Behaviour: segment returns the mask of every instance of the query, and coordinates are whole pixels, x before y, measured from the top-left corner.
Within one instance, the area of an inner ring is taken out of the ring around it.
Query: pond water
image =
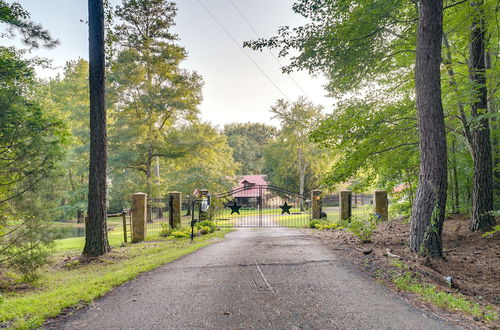
[[[53,228],[54,235],[59,239],[69,238],[78,237],[84,237],[85,235],[85,228],[81,227],[73,227],[67,226],[69,227],[59,227]]]

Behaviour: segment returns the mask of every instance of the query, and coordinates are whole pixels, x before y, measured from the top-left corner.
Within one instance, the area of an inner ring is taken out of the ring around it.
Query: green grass
[[[229,230],[225,230],[202,236],[196,238],[193,244],[186,238],[141,243],[115,249],[97,262],[82,265],[78,260],[67,262],[65,266],[55,265],[41,272],[41,278],[37,283],[35,289],[21,292],[4,292],[0,299],[0,327],[21,328],[32,328],[40,326],[48,318],[57,316],[66,308],[85,305],[106,293],[114,287],[129,281],[140,273],[145,272],[197,250],[212,243],[214,238],[222,238]]]
[[[491,305],[483,307],[477,303],[466,299],[463,295],[450,293],[439,290],[436,286],[423,283],[410,271],[405,271],[401,274],[396,272],[392,274],[392,280],[400,290],[414,293],[421,297],[422,300],[427,301],[441,308],[445,308],[451,310],[460,311],[474,316],[484,320],[486,322],[492,322],[498,320],[499,316]],[[410,268],[402,261],[393,259],[390,264],[400,270],[406,270]]]

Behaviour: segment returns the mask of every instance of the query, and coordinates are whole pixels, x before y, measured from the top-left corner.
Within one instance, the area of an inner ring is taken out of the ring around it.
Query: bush
[[[167,223],[160,223],[161,226],[160,237],[167,237],[171,235],[173,231],[173,229],[171,229],[169,224]]]
[[[205,221],[197,222],[195,225],[196,229],[203,231],[200,229],[204,228],[204,229],[208,228],[208,232],[206,229],[207,232],[202,232],[202,234],[206,234],[215,232],[217,229],[217,228],[216,224],[212,221],[208,220],[203,220]]]
[[[364,243],[371,242],[371,238],[373,233],[377,226],[377,220],[375,216],[371,216],[369,219],[365,220],[352,216],[350,223],[346,227],[351,233],[357,237]]]
[[[190,237],[191,231],[191,229],[189,228],[185,228],[182,230],[174,230],[171,232],[171,236],[176,237],[174,238],[179,238]]]
[[[313,229],[324,230],[331,230],[336,229],[339,227],[339,223],[329,223],[328,221],[324,220],[315,219],[310,221],[308,227]]]
[[[322,223],[322,221],[318,219],[314,219],[309,222],[309,228],[313,229],[317,228],[316,225],[318,225]]]
[[[24,282],[35,282],[39,277],[37,270],[49,262],[54,237],[45,223],[37,218],[27,215],[27,219],[22,223],[9,227],[10,232],[4,234],[0,231],[0,275],[2,272],[3,265],[21,275]]]

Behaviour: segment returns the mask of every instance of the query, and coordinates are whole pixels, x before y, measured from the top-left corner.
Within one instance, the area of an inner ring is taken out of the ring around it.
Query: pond
[[[85,235],[85,228],[81,227],[61,226],[62,227],[57,227],[53,228],[53,232],[55,236],[59,239],[69,238],[78,237],[84,237]]]

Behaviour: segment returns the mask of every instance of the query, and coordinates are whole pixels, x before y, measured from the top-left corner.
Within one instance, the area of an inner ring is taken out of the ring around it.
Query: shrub
[[[336,222],[332,223],[329,222],[325,220],[324,220],[315,219],[310,221],[308,227],[313,229],[324,230],[331,230],[336,229],[339,227],[339,223]]]
[[[374,231],[377,227],[377,223],[376,218],[372,216],[367,220],[360,219],[356,217],[352,217],[350,222],[346,228],[354,235],[360,239],[363,243],[370,242]]]
[[[315,220],[311,220],[309,223],[309,228],[315,229],[316,227],[317,229],[316,225],[318,225],[322,223],[322,221],[318,219],[313,219]]]
[[[190,237],[190,228],[186,228],[182,230],[174,230],[171,232],[171,236],[176,237],[174,238],[179,238]]]
[[[160,223],[161,227],[161,230],[159,235],[162,237],[167,237],[171,235],[173,230],[174,229],[171,229],[169,224],[167,223]]]
[[[0,273],[3,265],[21,275],[24,282],[35,282],[39,277],[37,270],[49,262],[54,237],[45,223],[37,218],[28,215],[24,223],[9,228],[10,232],[6,234],[0,234]]]
[[[217,228],[216,224],[212,221],[208,220],[204,220],[195,224],[196,229],[200,230],[200,232],[202,228],[208,228],[208,232],[204,233],[203,231],[202,234],[206,234],[215,232],[217,229]]]

